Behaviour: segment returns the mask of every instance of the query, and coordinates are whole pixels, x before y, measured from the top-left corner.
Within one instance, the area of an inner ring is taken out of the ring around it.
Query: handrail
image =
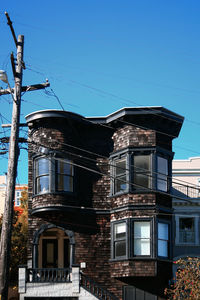
[[[100,300],[119,300],[116,296],[109,292],[91,279],[87,276],[83,274],[80,274],[81,278],[80,285],[81,283],[81,286],[91,293]]]
[[[189,198],[200,198],[200,187],[198,187],[190,186],[179,183],[176,183],[172,185],[172,186],[175,191],[175,192],[179,192],[183,196],[185,196]]]
[[[29,282],[71,282],[71,272],[70,268],[34,268],[30,269],[27,269],[27,274],[26,281]]]

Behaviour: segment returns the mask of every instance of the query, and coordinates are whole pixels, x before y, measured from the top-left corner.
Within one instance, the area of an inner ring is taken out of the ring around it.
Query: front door
[[[56,239],[43,239],[42,242],[42,267],[45,268],[57,268],[58,266],[58,240]]]

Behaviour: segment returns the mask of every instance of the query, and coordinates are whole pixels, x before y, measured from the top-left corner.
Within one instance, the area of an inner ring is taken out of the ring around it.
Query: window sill
[[[128,257],[124,258],[122,258],[116,259],[118,258],[113,259],[109,259],[109,262],[113,263],[114,262],[132,261],[143,260],[161,261],[165,261],[172,262],[172,259],[163,257],[159,257],[145,256],[136,256],[138,257],[134,257],[126,258]]]
[[[193,246],[191,247],[198,246],[199,248],[199,244],[193,243],[191,243],[187,242],[189,243],[186,242],[184,243],[177,243],[174,245],[179,246],[187,246],[185,245],[189,246]]]
[[[157,190],[150,189],[146,190],[144,189],[140,189],[142,190],[135,190],[122,192],[118,193],[112,194],[109,195],[108,198],[112,198],[122,196],[120,195],[135,194],[146,194],[159,193],[163,193],[161,194],[166,193],[164,194],[168,195],[168,192],[164,192]]]
[[[65,191],[61,192],[56,191],[52,192],[53,191],[48,191],[46,192],[35,194],[32,195],[32,198],[38,197],[44,195],[50,194],[51,195],[66,195],[75,196],[77,195],[73,192],[69,192]]]

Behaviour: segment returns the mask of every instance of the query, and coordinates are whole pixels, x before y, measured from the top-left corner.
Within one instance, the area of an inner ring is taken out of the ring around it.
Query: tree
[[[22,196],[20,200],[21,202],[21,208],[23,209],[21,213],[16,211],[14,212],[13,221],[13,228],[11,244],[10,269],[10,281],[13,285],[17,283],[18,275],[18,266],[22,264],[25,264],[27,259],[27,244],[28,222],[28,196],[26,188],[22,193]],[[0,217],[0,228],[1,230],[2,217]]]
[[[168,299],[178,300],[183,299],[191,299],[196,300],[200,299],[200,259],[198,258],[194,258],[188,257],[184,259],[180,259],[175,262],[174,263],[178,265],[178,269],[176,273],[176,277],[174,281],[174,283],[170,288],[165,290],[165,293],[168,297]]]

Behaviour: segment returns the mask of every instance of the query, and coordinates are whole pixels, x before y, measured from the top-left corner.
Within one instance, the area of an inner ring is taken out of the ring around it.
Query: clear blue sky
[[[136,0],[61,0],[53,1],[39,0],[29,1],[25,0],[11,1],[1,1],[0,8],[0,69],[6,70],[9,78],[10,84],[14,85],[10,62],[10,53],[16,51],[12,36],[4,14],[6,10],[13,22],[16,35],[21,34],[25,36],[24,60],[26,65],[23,78],[23,84],[35,84],[44,82],[48,77],[52,89],[60,100],[65,109],[87,116],[94,116],[107,115],[114,111],[126,106],[163,106],[185,117],[185,121],[179,138],[174,141],[175,159],[185,159],[192,156],[200,156],[200,140],[199,136],[200,124],[200,17],[200,0]],[[21,122],[25,122],[24,116],[34,111],[42,109],[61,109],[55,97],[47,96],[42,90],[23,94],[22,100]],[[11,121],[12,106],[10,96],[0,96],[1,114],[0,123],[7,123]],[[18,183],[27,183],[27,150],[21,150],[18,173]],[[0,156],[0,174],[7,171],[7,156]],[[1,128],[0,136],[9,135],[9,131],[4,132]],[[0,83],[1,87],[6,88],[5,83]],[[23,130],[19,136],[25,136]]]

